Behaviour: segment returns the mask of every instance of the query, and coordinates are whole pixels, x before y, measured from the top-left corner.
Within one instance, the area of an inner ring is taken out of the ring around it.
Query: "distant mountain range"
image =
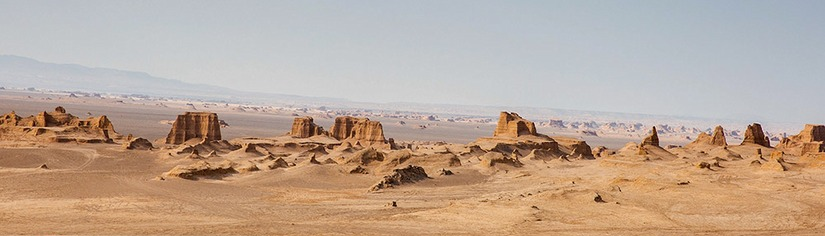
[[[75,91],[132,95],[137,94],[158,97],[165,97],[246,103],[256,103],[266,105],[279,105],[305,107],[314,107],[325,106],[330,108],[351,109],[365,109],[418,112],[435,114],[464,115],[490,117],[496,117],[499,111],[516,109],[521,114],[530,117],[540,117],[548,119],[615,121],[629,121],[649,123],[661,122],[714,124],[721,123],[741,123],[736,121],[699,118],[607,112],[556,109],[548,108],[479,106],[406,103],[379,103],[355,102],[339,98],[326,98],[240,91],[218,86],[188,83],[178,80],[155,77],[147,73],[104,68],[94,68],[72,64],[47,63],[24,57],[8,55],[0,55],[0,86],[14,88],[33,88],[62,91]]]
[[[248,101],[281,101],[335,101],[344,99],[320,98],[313,98],[289,95],[247,92],[235,90],[218,86],[188,83],[177,80],[156,77],[147,73],[104,68],[93,68],[72,64],[60,64],[43,62],[24,57],[9,55],[0,55],[0,86],[16,88],[32,88],[65,91],[75,91],[120,94],[137,94],[164,97],[189,98],[211,100]]]

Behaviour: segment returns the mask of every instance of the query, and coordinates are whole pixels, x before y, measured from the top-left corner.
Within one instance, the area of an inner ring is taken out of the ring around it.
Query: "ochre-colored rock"
[[[659,147],[659,140],[657,131],[655,125],[652,129],[651,134],[644,138],[641,144],[642,146],[649,145]]]
[[[348,140],[352,142],[357,142],[363,145],[382,144],[387,142],[384,135],[382,124],[377,121],[371,121],[367,118],[359,118],[348,116],[341,117],[337,117],[329,133],[331,137],[340,140]]]
[[[500,113],[500,117],[496,128],[494,132],[494,137],[504,136],[505,137],[517,137],[523,135],[537,135],[535,124],[531,121],[522,118],[516,113],[504,112],[504,111]]]
[[[200,138],[206,141],[222,140],[221,136],[219,120],[216,113],[204,112],[186,112],[185,114],[179,115],[174,123],[172,128],[166,139],[166,144],[181,144],[190,139],[196,138]]]
[[[57,107],[54,112],[41,112],[36,115],[23,118],[19,116],[13,111],[0,117],[0,124],[3,133],[11,134],[10,137],[23,136],[19,134],[25,132],[33,127],[39,127],[32,133],[36,136],[46,133],[55,134],[56,136],[47,138],[48,140],[60,142],[69,142],[73,141],[84,142],[111,142],[110,135],[116,135],[113,125],[109,119],[105,116],[91,117],[84,119],[74,116],[66,112],[65,108],[61,107]],[[50,127],[59,128],[54,129]]]
[[[708,133],[703,132],[699,134],[695,141],[691,142],[688,146],[701,145],[699,144],[718,146],[727,146],[726,138],[724,133],[724,129],[720,126],[716,126],[711,136],[707,134]]]
[[[745,132],[744,137],[742,144],[754,144],[763,146],[770,147],[770,142],[767,136],[766,137],[762,129],[761,125],[757,123],[753,123],[753,124],[748,126]]]
[[[825,125],[819,125],[807,124],[801,132],[797,135],[791,136],[787,138],[783,138],[777,148],[778,149],[785,151],[791,154],[800,155],[805,155],[811,153],[816,153],[825,152]]]
[[[291,136],[299,138],[306,138],[318,135],[323,135],[324,131],[322,127],[315,124],[312,117],[307,116],[305,117],[295,117],[290,134]]]

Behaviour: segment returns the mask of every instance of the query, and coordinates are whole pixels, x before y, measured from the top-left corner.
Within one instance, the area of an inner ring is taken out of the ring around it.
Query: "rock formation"
[[[753,123],[753,124],[748,126],[745,132],[744,137],[742,144],[753,144],[760,145],[766,147],[770,147],[770,142],[768,138],[763,131],[761,125],[757,123]]]
[[[290,134],[291,136],[299,138],[306,138],[318,135],[324,134],[324,131],[322,127],[315,124],[312,117],[307,116],[305,117],[295,117]]]
[[[395,169],[391,175],[384,176],[382,180],[370,188],[371,192],[393,187],[399,185],[413,183],[430,178],[422,167],[418,166],[409,165],[408,167],[399,169]]]
[[[36,136],[46,133],[53,134],[47,140],[58,142],[66,142],[73,141],[93,143],[108,142],[112,142],[110,135],[116,135],[113,125],[109,119],[105,116],[91,117],[84,119],[74,116],[66,112],[65,108],[61,107],[56,107],[53,112],[41,112],[36,115],[23,118],[19,116],[13,111],[0,117],[0,128],[2,128],[2,133],[11,133],[11,138],[19,138],[29,131]],[[54,127],[59,129],[42,129],[47,127]]]
[[[511,113],[502,111],[497,126],[494,132],[494,137],[500,137],[498,136],[509,137],[516,137],[524,135],[537,135],[535,124],[531,121],[522,118],[516,113]]]
[[[123,149],[134,150],[150,150],[154,149],[152,143],[148,140],[144,138],[136,138],[128,140],[122,144]]]
[[[227,175],[238,173],[229,163],[221,163],[217,165],[212,165],[211,163],[204,161],[200,161],[196,163],[188,166],[182,165],[177,166],[168,172],[164,173],[164,176],[175,177],[192,180],[196,180],[202,178],[219,179]]]
[[[653,128],[652,126],[651,134],[643,139],[641,146],[643,146],[647,145],[659,147],[659,140],[657,131],[655,125]]]
[[[783,138],[777,148],[778,149],[785,151],[791,154],[800,155],[805,155],[811,153],[816,153],[825,152],[825,125],[820,125],[806,124],[803,130],[798,135],[794,135],[787,138]]]
[[[348,140],[354,142],[358,142],[363,145],[384,144],[387,142],[384,136],[383,128],[380,122],[376,121],[371,121],[367,118],[358,118],[347,116],[342,117],[337,117],[330,131],[330,136],[339,140]]]
[[[200,138],[207,141],[221,140],[221,136],[219,120],[216,113],[204,112],[186,112],[185,114],[179,115],[174,123],[172,128],[166,139],[166,144],[181,144],[193,138]]]
[[[693,146],[702,144],[704,145],[723,146],[727,146],[726,138],[724,133],[724,129],[720,126],[716,126],[711,136],[706,133],[702,131],[696,139],[696,140],[690,143],[689,146]]]

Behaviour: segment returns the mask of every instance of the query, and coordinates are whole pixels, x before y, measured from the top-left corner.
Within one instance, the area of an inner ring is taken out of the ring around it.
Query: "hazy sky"
[[[357,101],[525,106],[724,118],[825,123],[825,111],[820,104],[825,93],[825,1],[452,1],[235,1],[10,1],[0,0],[0,54],[12,54],[50,62],[141,71],[161,77],[254,91],[345,98]]]

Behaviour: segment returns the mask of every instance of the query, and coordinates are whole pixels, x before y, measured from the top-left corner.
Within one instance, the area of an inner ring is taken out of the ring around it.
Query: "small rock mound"
[[[524,165],[517,159],[508,157],[500,153],[496,152],[490,152],[480,157],[481,161],[481,165],[485,167],[492,167],[498,164],[502,164],[511,166],[516,167],[520,167]]]
[[[152,143],[148,140],[144,138],[135,138],[126,142],[122,145],[124,149],[131,150],[151,150],[154,148]]]
[[[165,176],[183,178],[183,179],[196,180],[200,178],[220,179],[228,175],[238,173],[229,163],[222,163],[218,165],[212,165],[211,163],[204,161],[200,161],[196,163],[188,166],[180,165],[175,167],[168,172],[164,173]]]
[[[410,165],[407,167],[393,170],[392,174],[384,176],[382,180],[370,188],[370,192],[372,192],[388,188],[391,188],[399,185],[406,184],[414,183],[419,181],[424,180],[429,178],[425,171],[423,167]]]

